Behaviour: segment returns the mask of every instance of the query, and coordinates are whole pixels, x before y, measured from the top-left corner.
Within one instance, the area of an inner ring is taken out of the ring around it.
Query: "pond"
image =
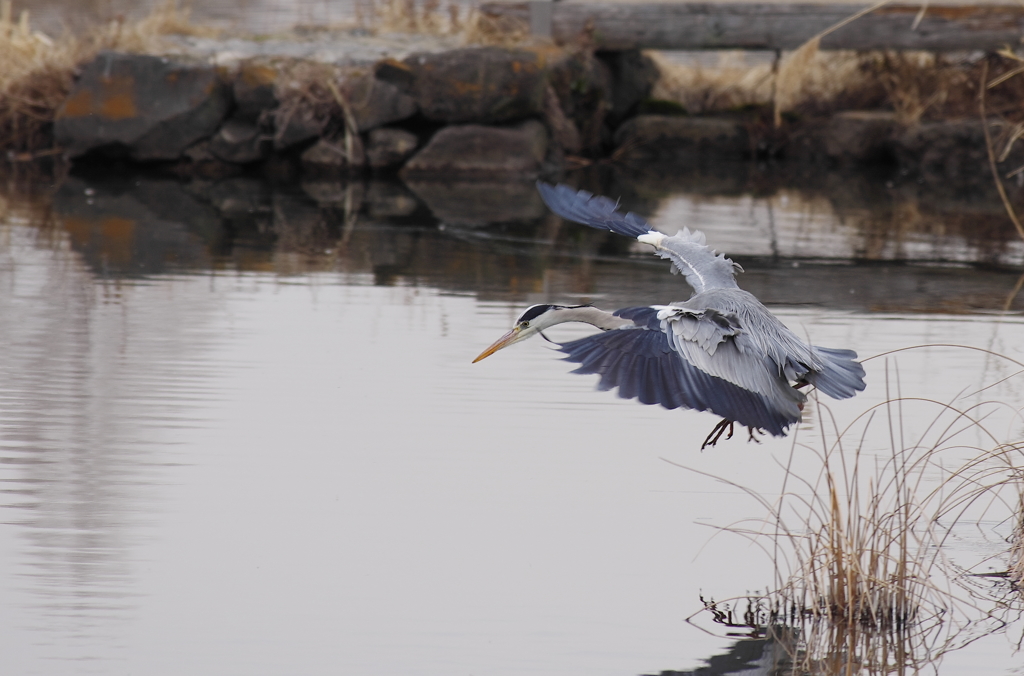
[[[608,308],[682,300],[690,294],[681,277],[623,238],[561,221],[546,212],[529,185],[404,185],[395,180],[272,182],[253,177],[181,182],[161,176],[9,176],[2,191],[0,235],[0,646],[10,673],[71,674],[630,674],[687,673],[711,660],[714,673],[773,673],[771,643],[742,641],[701,611],[703,598],[739,597],[775,586],[778,560],[740,534],[717,531],[769,516],[747,488],[771,502],[784,492],[808,497],[811,488],[785,488],[786,473],[813,478],[821,469],[820,438],[899,393],[908,398],[899,434],[927,436],[934,409],[916,409],[910,397],[970,406],[997,400],[984,424],[1001,439],[1022,439],[1020,365],[961,344],[1024,361],[1024,302],[1018,294],[1023,248],[1008,223],[997,226],[998,205],[937,200],[873,177],[828,177],[855,191],[828,193],[808,182],[752,185],[764,168],[727,167],[671,178],[626,175],[611,169],[572,176],[572,182],[617,197],[663,230],[694,225],[747,269],[739,280],[791,327],[820,345],[855,348],[864,359],[914,345],[932,345],[866,361],[868,389],[853,399],[810,408],[793,436],[748,443],[745,432],[700,452],[714,416],[640,405],[594,389],[594,376],[579,376],[541,339],[518,345],[477,364],[469,363],[532,302],[590,302]],[[946,642],[907,659],[939,664],[943,674],[1014,673],[1021,622],[999,629],[966,611]],[[976,572],[1006,571],[1014,515],[1008,507],[945,523],[949,558]],[[871,432],[843,447],[846,459],[860,446],[866,475],[892,452],[883,406]],[[1021,601],[999,578],[978,578],[973,605],[983,617],[991,596],[1020,611]],[[942,461],[955,465],[991,443],[982,430],[968,426]],[[556,341],[587,334],[590,328],[566,325],[549,332]]]

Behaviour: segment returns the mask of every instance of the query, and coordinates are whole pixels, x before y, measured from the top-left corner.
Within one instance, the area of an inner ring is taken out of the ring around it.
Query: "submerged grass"
[[[898,372],[886,362],[887,398],[841,429],[825,405],[817,402],[818,437],[809,443],[796,438],[784,467],[780,496],[774,500],[721,478],[754,498],[768,516],[722,528],[743,536],[760,546],[775,566],[774,590],[761,595],[705,605],[717,623],[747,626],[755,635],[768,636],[786,648],[793,674],[910,673],[986,633],[1005,625],[1007,615],[1024,613],[1024,442],[1020,407],[982,397],[991,386],[1022,376],[1024,364],[981,350],[986,359],[1002,359],[1016,370],[1010,376],[947,402],[900,394]],[[951,555],[949,541],[961,527],[984,524],[1015,524],[1009,545],[997,563],[988,557],[965,564]],[[1004,571],[990,577],[1009,579],[1008,586],[978,585],[980,569],[995,563]],[[806,453],[814,455],[816,471],[808,475],[796,467],[806,465]],[[908,419],[930,419],[923,429],[911,429]],[[1007,424],[1000,434],[994,427]]]

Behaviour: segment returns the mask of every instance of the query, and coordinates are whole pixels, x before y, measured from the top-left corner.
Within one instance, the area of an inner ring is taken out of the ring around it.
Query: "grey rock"
[[[601,58],[608,66],[611,76],[610,118],[613,124],[617,124],[633,111],[639,103],[649,98],[654,85],[660,76],[660,72],[653,60],[646,56],[639,50],[624,50],[620,51],[602,52]]]
[[[271,144],[269,135],[263,134],[257,124],[241,118],[231,118],[222,126],[210,141],[209,150],[214,156],[223,161],[238,164],[251,163],[265,158],[269,152]]]
[[[341,93],[348,105],[353,117],[357,131],[364,132],[388,124],[409,118],[417,112],[416,101],[394,84],[376,78],[373,73],[364,73],[347,79],[341,86]]]
[[[549,86],[545,93],[545,100],[544,121],[551,134],[551,141],[564,152],[574,155],[580,153],[582,147],[579,130],[574,122],[567,117],[561,106],[558,96],[553,87]]]
[[[418,144],[418,139],[416,135],[401,129],[384,127],[370,131],[366,140],[365,147],[367,162],[371,168],[380,169],[399,165],[414,153]]]
[[[612,75],[607,65],[588,50],[577,50],[563,55],[551,65],[549,80],[565,118],[576,128],[580,147],[575,151],[563,144],[571,139],[571,131],[567,137],[552,126],[553,135],[567,152],[572,153],[583,151],[591,155],[599,153],[602,143],[602,131],[612,105]],[[546,100],[546,115],[551,104]]]
[[[215,132],[228,110],[230,102],[228,90],[213,67],[202,65],[195,65],[152,56],[103,52],[85,66],[68,97],[57,112],[54,125],[55,141],[70,158],[93,151],[145,161],[179,159],[187,147]]]
[[[448,178],[477,179],[484,177],[536,178],[540,173],[547,150],[547,132],[542,124],[533,120],[511,127],[496,127],[480,125],[455,125],[443,128],[402,169],[403,177],[434,177],[442,175]]]
[[[727,118],[642,115],[628,120],[617,131],[614,138],[617,159],[627,162],[666,161],[688,162],[697,159],[734,159],[747,156],[751,152],[748,132],[739,122]]]
[[[324,120],[317,118],[309,108],[300,107],[285,111],[277,110],[275,116],[275,132],[273,140],[274,149],[279,151],[288,149],[307,142],[320,136],[324,128]]]
[[[473,122],[483,123],[508,121],[541,114],[543,110],[543,96],[546,85],[546,70],[543,56],[532,51],[485,47],[454,50],[442,53],[414,54],[403,61],[409,78],[391,76],[398,87],[411,81],[411,92],[424,116],[429,119],[448,123]],[[378,77],[387,77],[386,73],[378,68]],[[401,69],[393,68],[392,73],[402,73]]]
[[[275,93],[275,87],[278,76],[277,70],[269,65],[263,65],[256,63],[242,63],[232,83],[232,89],[235,106],[234,117],[255,123],[276,107],[278,103]]]

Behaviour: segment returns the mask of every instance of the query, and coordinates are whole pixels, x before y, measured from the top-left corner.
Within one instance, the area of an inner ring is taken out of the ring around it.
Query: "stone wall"
[[[170,165],[185,175],[225,175],[263,163],[315,177],[398,171],[407,181],[428,182],[460,180],[525,181],[558,174],[567,166],[610,160],[626,165],[683,164],[750,158],[784,158],[817,165],[878,164],[940,180],[988,177],[983,122],[974,120],[901,126],[890,112],[853,111],[773,129],[751,111],[707,117],[644,113],[658,70],[641,52],[595,52],[545,46],[526,48],[477,47],[424,52],[348,66],[291,58],[249,58],[227,66],[213,66],[205,59],[105,52],[83,67],[54,124],[54,142],[72,162],[110,158]],[[1008,168],[1024,164],[1024,153],[1017,151],[1002,159]],[[993,138],[1005,130],[989,121]]]

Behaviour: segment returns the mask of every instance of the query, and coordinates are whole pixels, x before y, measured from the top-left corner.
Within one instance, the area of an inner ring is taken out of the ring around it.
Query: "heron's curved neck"
[[[617,316],[612,313],[590,306],[580,307],[558,307],[545,314],[544,328],[567,322],[583,322],[604,330],[616,329],[634,323],[630,321]]]

